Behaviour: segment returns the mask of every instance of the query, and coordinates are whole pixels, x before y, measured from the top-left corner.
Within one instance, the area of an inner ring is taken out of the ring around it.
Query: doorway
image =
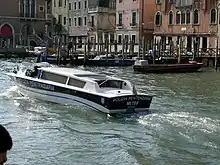
[[[202,37],[202,49],[205,53],[207,50],[207,45],[208,47],[207,41],[207,37]]]
[[[187,52],[192,52],[192,37],[191,36],[187,36]]]

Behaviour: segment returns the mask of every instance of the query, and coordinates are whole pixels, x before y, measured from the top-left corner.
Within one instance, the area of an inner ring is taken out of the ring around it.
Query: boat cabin
[[[128,90],[132,88],[130,82],[123,80],[104,75],[91,72],[78,70],[69,68],[42,68],[36,67],[34,71],[30,74],[25,76],[27,76],[34,77],[40,80],[44,80],[69,86],[83,89],[87,89],[89,90],[93,89],[100,92],[104,89],[119,89],[124,90],[122,89]]]

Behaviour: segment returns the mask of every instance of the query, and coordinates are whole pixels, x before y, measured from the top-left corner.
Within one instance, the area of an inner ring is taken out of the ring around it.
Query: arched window
[[[198,9],[196,9],[194,10],[193,19],[193,23],[195,24],[199,24],[199,13]]]
[[[180,24],[181,22],[181,13],[182,12],[178,11],[176,13],[176,24]]]
[[[26,0],[25,3],[25,17],[30,17],[30,0]]]
[[[216,9],[211,9],[210,13],[211,15],[211,22],[209,23],[214,24],[216,23],[216,13],[217,15]]]
[[[162,16],[160,12],[157,12],[155,16],[155,24],[157,25],[161,25],[162,23]]]
[[[24,17],[24,0],[20,0],[20,17]]]
[[[8,37],[12,37],[13,35],[13,31],[11,27],[7,24],[5,24],[1,27],[0,32],[0,36]]]
[[[181,11],[181,24],[185,24],[186,22],[186,13],[183,9],[183,11]]]
[[[173,11],[170,11],[169,14],[168,21],[169,25],[173,24]]]
[[[35,18],[36,5],[36,1],[35,0],[31,0],[31,17],[34,18]]]
[[[186,24],[190,24],[191,20],[191,15],[190,10],[187,10],[186,13]]]

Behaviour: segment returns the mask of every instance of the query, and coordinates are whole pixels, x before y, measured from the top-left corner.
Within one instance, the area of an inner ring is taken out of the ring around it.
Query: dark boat
[[[98,55],[100,56],[96,56],[94,59],[90,59],[86,61],[86,65],[91,66],[130,66],[134,65],[135,61],[134,59],[125,59],[116,57],[112,55],[109,55],[107,59],[106,55]]]
[[[185,63],[167,64],[148,64],[147,60],[138,60],[140,61],[136,61],[133,67],[134,71],[148,73],[180,73],[195,72],[199,70],[202,67],[203,63],[201,63],[194,61],[189,61]]]
[[[101,56],[97,56],[93,59],[88,59],[85,61],[84,62],[84,57],[77,57],[71,58],[70,56],[65,58],[63,56],[60,60],[60,64],[67,65],[65,64],[78,65],[97,66],[130,66],[134,65],[135,61],[134,59],[126,59],[118,58],[112,55],[109,55],[107,60],[106,58],[106,55],[99,55]],[[37,63],[42,62],[47,62],[51,64],[57,64],[57,56],[55,55],[47,55],[41,54],[43,55],[39,55],[37,59]]]
[[[66,64],[79,65],[83,65],[84,63],[84,57],[74,57],[72,59],[69,55],[68,57],[64,57],[60,58],[60,60],[59,64],[66,65]],[[36,62],[38,63],[43,62],[48,62],[50,64],[54,64],[54,65],[58,64],[58,59],[56,55],[46,55],[42,54],[40,55],[39,55]]]

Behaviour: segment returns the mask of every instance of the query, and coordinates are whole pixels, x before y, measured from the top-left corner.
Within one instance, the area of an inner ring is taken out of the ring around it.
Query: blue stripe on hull
[[[43,95],[48,96],[59,98],[61,98],[73,101],[73,102],[77,102],[89,107],[98,111],[103,112],[101,111],[95,107],[88,104],[80,101],[78,100],[63,96],[60,96],[52,94],[46,94],[39,92],[34,91],[29,89],[24,89],[26,88],[19,86],[25,90],[36,93]]]

